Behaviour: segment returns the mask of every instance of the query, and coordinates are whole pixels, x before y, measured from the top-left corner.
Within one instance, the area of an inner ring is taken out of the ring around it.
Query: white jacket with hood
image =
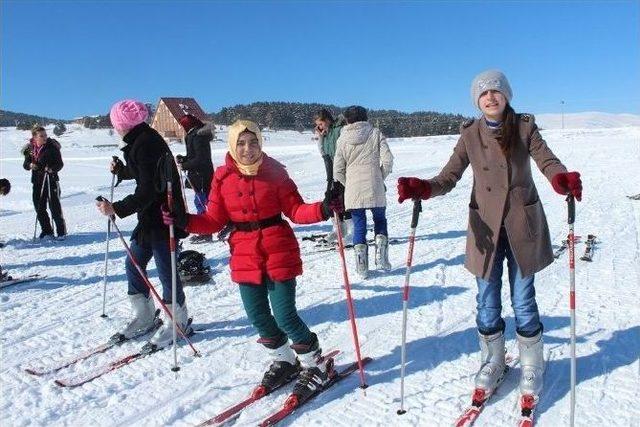
[[[336,154],[334,158],[334,179],[345,185],[345,210],[386,206],[386,188],[383,180],[392,172],[393,158],[385,137],[378,128],[373,127],[369,122],[361,121],[344,126],[337,141]]]

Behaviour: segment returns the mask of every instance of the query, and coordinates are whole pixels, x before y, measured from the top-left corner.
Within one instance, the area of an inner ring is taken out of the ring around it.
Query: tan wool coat
[[[469,219],[467,235],[465,266],[475,276],[488,279],[492,268],[501,226],[505,227],[509,242],[518,265],[525,277],[540,271],[554,260],[546,217],[532,177],[530,159],[533,158],[537,166],[550,182],[556,173],[567,172],[565,167],[553,153],[542,138],[532,115],[518,113],[517,118],[520,136],[517,145],[511,149],[511,161],[507,162],[498,142],[500,131],[488,127],[484,119],[464,123],[461,127],[461,135],[447,164],[437,176],[429,180],[432,187],[432,196],[444,195],[453,189],[470,163],[474,179],[469,208]]]

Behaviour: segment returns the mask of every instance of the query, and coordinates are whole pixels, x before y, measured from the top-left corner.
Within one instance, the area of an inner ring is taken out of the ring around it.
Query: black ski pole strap
[[[566,199],[568,207],[568,224],[573,224],[575,220],[575,200],[573,195],[569,194]]]
[[[414,199],[413,212],[412,214],[411,227],[415,229],[417,227],[419,215],[422,210],[421,204],[421,200],[419,199]]]

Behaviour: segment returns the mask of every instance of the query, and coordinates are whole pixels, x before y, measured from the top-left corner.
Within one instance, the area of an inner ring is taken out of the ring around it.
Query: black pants
[[[65,221],[63,215],[60,200],[60,192],[59,183],[53,179],[34,183],[33,188],[32,197],[38,220],[43,235],[53,235],[53,230],[47,210],[47,202],[56,227],[57,235],[60,236],[67,234]],[[41,187],[44,181],[44,189]]]
[[[322,155],[325,164],[325,168],[327,179],[326,177],[327,182],[327,186],[326,190],[327,192],[331,191],[333,184],[333,159],[327,155]],[[346,219],[351,219],[351,214],[348,210],[344,212],[339,214],[340,221],[344,221]]]

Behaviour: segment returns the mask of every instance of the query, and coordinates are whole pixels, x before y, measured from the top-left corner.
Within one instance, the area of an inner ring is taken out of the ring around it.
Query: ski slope
[[[204,357],[194,358],[186,345],[179,348],[180,373],[171,372],[173,353],[167,350],[145,358],[75,389],[62,389],[52,382],[57,378],[83,373],[138,349],[144,342],[127,343],[49,376],[32,377],[23,368],[66,358],[105,341],[125,320],[129,311],[124,270],[125,253],[116,237],[112,235],[106,308],[109,318],[101,319],[106,219],[93,207],[96,195],[108,196],[110,179],[106,166],[117,148],[93,148],[102,144],[117,144],[118,138],[104,130],[87,130],[74,125],[60,139],[65,166],[60,174],[63,208],[70,235],[65,242],[31,243],[34,221],[29,174],[22,169],[19,150],[29,135],[11,128],[0,128],[1,174],[13,183],[11,194],[0,200],[1,237],[7,246],[0,250],[2,265],[14,275],[45,274],[47,279],[0,290],[0,424],[7,426],[194,426],[245,397],[270,363],[244,313],[238,292],[228,272],[228,247],[222,243],[194,246],[185,241],[184,248],[204,251],[215,273],[215,283],[186,288],[187,302],[197,333],[192,340]],[[411,204],[398,205],[394,181],[400,176],[432,177],[445,164],[458,137],[450,136],[393,139],[389,142],[395,158],[394,171],[387,181],[389,234],[400,242],[390,246],[391,273],[374,272],[366,282],[351,278],[363,355],[375,358],[367,368],[366,396],[359,388],[356,374],[315,399],[283,424],[297,426],[449,426],[468,403],[479,355],[475,324],[475,279],[463,268],[468,202],[472,181],[469,169],[455,189],[446,196],[424,202],[417,232],[411,286],[407,341],[406,414],[399,418],[401,299],[411,211]],[[577,206],[576,235],[596,234],[599,239],[592,263],[576,261],[577,314],[577,426],[638,426],[640,311],[637,306],[640,281],[640,202],[625,197],[640,192],[640,127],[545,130],[543,136],[569,169],[582,172],[585,199]],[[569,355],[568,262],[566,253],[536,277],[537,297],[545,329],[546,385],[537,412],[539,426],[569,425]],[[301,241],[305,273],[298,279],[297,303],[301,315],[319,336],[324,350],[341,349],[336,365],[351,363],[354,355],[338,253],[314,251],[313,242]],[[321,199],[325,184],[324,168],[311,133],[266,132],[265,151],[286,165],[306,201]],[[480,426],[515,425],[519,368],[513,370],[476,423]],[[567,233],[565,202],[535,168],[535,178],[554,242],[558,245]],[[249,408],[234,425],[254,425],[281,404],[285,395],[285,389]],[[509,353],[517,354],[508,286],[502,287]],[[294,227],[298,237],[330,230],[330,222]],[[227,146],[219,142],[212,146],[214,163],[220,165]],[[123,182],[116,190],[116,199],[132,191],[132,182]],[[135,219],[118,220],[121,228],[129,237]],[[149,267],[151,282],[159,285],[153,261]],[[182,145],[172,144],[174,154],[185,152]],[[581,255],[585,244],[577,244],[576,256]],[[349,266],[353,265],[352,252],[347,252]]]

